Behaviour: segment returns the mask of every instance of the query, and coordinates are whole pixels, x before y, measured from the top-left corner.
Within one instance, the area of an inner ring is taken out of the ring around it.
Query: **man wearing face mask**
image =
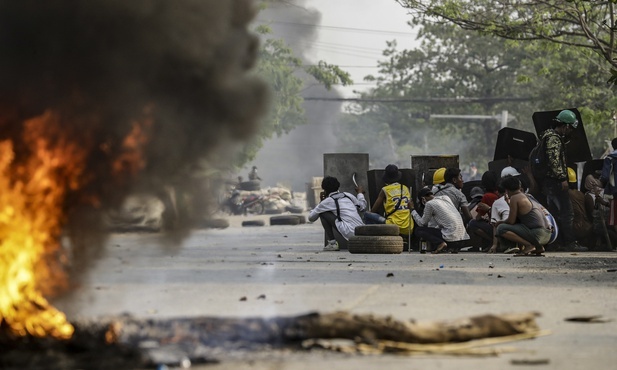
[[[542,187],[543,194],[546,195],[548,208],[552,215],[557,215],[557,221],[560,232],[559,235],[559,251],[585,251],[587,248],[580,246],[575,239],[573,231],[573,211],[569,195],[568,174],[566,157],[565,138],[577,128],[579,123],[574,112],[567,110],[562,110],[553,121],[552,128],[548,129],[541,134],[540,139],[546,142],[545,146],[548,166],[548,171]]]

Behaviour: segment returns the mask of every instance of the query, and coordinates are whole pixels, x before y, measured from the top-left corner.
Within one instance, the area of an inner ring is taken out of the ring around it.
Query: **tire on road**
[[[354,231],[356,236],[398,236],[400,231],[398,225],[388,224],[372,224],[368,225],[357,226]]]
[[[222,218],[214,218],[210,219],[207,219],[202,221],[198,227],[203,228],[223,229],[227,228],[231,225],[230,224],[229,220]]]
[[[266,208],[264,212],[264,214],[280,214],[284,211],[278,208]]]
[[[245,220],[247,221],[243,221],[241,225],[244,227],[257,226],[265,226],[265,221],[263,220]]]
[[[270,217],[270,225],[298,225],[300,224],[300,220],[297,216],[289,215],[283,215],[281,216],[276,216]]]
[[[403,239],[399,236],[352,236],[348,241],[348,249],[350,253],[355,254],[399,254],[403,252]]]
[[[301,207],[297,206],[286,206],[285,209],[287,211],[294,214],[300,214],[305,210]]]

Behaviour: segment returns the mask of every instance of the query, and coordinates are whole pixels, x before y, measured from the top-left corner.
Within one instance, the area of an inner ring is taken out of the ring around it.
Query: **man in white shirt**
[[[447,242],[451,242],[469,239],[461,215],[455,207],[449,197],[445,195],[439,196],[434,196],[432,191],[427,187],[420,190],[418,196],[420,200],[424,205],[424,211],[421,217],[416,210],[411,211],[417,226],[415,231],[415,235],[420,238],[427,240],[433,246],[437,246],[431,253],[441,253],[447,246]],[[438,227],[428,227],[429,223],[434,223]]]
[[[322,201],[309,213],[308,217],[309,221],[314,222],[319,218],[325,231],[327,243],[323,251],[338,251],[339,247],[336,241],[334,231],[335,229],[347,240],[354,235],[355,228],[364,224],[360,216],[359,211],[365,211],[367,204],[364,195],[364,189],[360,186],[356,187],[357,197],[349,193],[339,191],[340,183],[335,177],[327,176],[322,181],[323,197]]]
[[[461,190],[464,184],[461,170],[457,168],[447,168],[444,173],[444,182],[440,184],[437,184],[432,187],[432,193],[436,196],[441,196],[446,195],[450,198],[452,203],[462,216],[465,224],[467,224],[472,218],[467,199]]]

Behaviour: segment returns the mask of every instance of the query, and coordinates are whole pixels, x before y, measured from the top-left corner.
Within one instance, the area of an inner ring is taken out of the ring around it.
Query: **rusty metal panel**
[[[459,155],[421,155],[417,156],[411,155],[411,168],[416,171],[415,189],[420,189],[423,187],[432,185],[432,181],[433,173],[438,169],[443,167],[448,168],[460,168],[459,163]]]

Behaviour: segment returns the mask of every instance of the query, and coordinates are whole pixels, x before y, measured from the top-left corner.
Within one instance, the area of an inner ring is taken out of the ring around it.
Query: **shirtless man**
[[[512,176],[507,176],[502,180],[502,185],[506,192],[508,202],[510,207],[510,211],[507,220],[497,222],[496,234],[501,243],[508,244],[516,243],[524,247],[518,255],[541,255],[544,251],[544,246],[549,242],[551,235],[550,227],[539,205],[531,200],[522,190],[520,180]]]

